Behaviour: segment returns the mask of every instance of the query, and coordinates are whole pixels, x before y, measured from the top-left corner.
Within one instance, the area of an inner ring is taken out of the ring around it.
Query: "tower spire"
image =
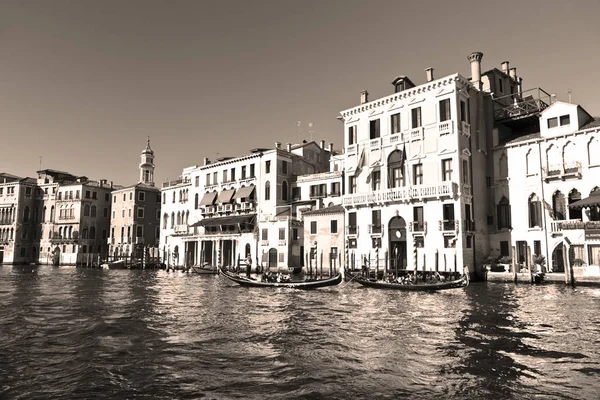
[[[147,185],[154,186],[154,171],[155,167],[154,162],[154,153],[150,146],[150,138],[148,135],[146,147],[141,154],[141,162],[139,166],[140,170],[140,182]]]

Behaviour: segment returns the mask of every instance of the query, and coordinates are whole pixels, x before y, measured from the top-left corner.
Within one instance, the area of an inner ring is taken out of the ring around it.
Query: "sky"
[[[570,89],[572,102],[580,104],[592,115],[600,115],[600,82],[595,75],[600,64],[600,0],[440,1],[327,0],[277,1],[251,0],[186,1],[86,0],[0,0],[0,171],[34,178],[39,167],[61,170],[93,179],[106,179],[125,186],[138,182],[140,155],[149,136],[155,156],[157,187],[180,176],[184,167],[202,164],[204,157],[243,156],[256,147],[274,147],[275,141],[297,143],[304,139],[333,142],[335,148],[343,147],[343,124],[336,119],[340,112],[359,104],[361,90],[369,90],[371,100],[393,93],[392,79],[405,74],[417,85],[425,82],[425,68],[433,66],[436,79],[457,72],[470,77],[469,54],[474,51],[483,52],[482,71],[497,67],[507,59],[524,81],[524,89],[539,87],[567,102]]]

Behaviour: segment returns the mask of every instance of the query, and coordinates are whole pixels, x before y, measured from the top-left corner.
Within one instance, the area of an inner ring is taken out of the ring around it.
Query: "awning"
[[[199,204],[200,206],[211,205],[212,205],[216,197],[217,193],[215,192],[208,192],[210,193],[205,193],[201,200]]]
[[[218,202],[223,203],[229,203],[234,195],[235,189],[230,189],[232,190],[225,190],[219,193],[218,198]]]
[[[244,223],[250,223],[255,218],[256,214],[249,214],[245,215],[242,215],[225,217],[207,218],[201,220],[192,225],[192,227],[199,226],[211,226],[232,225]]]
[[[250,197],[250,196],[255,189],[255,185],[250,185],[250,186],[239,188],[233,197],[233,199],[246,198]]]
[[[579,210],[583,208],[587,208],[595,206],[600,206],[600,188],[591,193],[589,197],[577,201],[571,204],[569,204],[569,208]]]

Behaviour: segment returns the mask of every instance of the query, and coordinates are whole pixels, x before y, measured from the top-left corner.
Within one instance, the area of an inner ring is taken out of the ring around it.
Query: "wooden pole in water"
[[[320,279],[324,278],[323,277],[323,250],[321,250],[320,257]]]
[[[379,269],[379,248],[376,248],[375,252],[376,262],[376,274],[375,279],[378,280],[379,278],[379,273],[378,275]]]
[[[394,258],[395,262],[395,277],[397,280],[398,276],[398,247],[395,247],[394,250],[395,254]]]
[[[384,277],[387,277],[388,275],[388,249],[386,249],[384,253]]]

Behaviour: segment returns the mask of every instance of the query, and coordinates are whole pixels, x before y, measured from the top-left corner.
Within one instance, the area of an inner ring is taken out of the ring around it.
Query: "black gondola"
[[[255,279],[249,277],[245,277],[232,273],[221,268],[219,270],[220,274],[232,281],[242,286],[251,287],[279,287],[299,289],[313,289],[338,285],[342,280],[342,275],[340,274],[329,278],[314,280],[292,281],[263,281]]]
[[[469,277],[469,270],[465,267],[464,274],[459,279],[451,281],[443,282],[429,283],[425,282],[421,283],[412,283],[390,282],[366,278],[359,275],[355,275],[346,270],[346,273],[349,278],[366,287],[369,287],[381,289],[386,289],[408,291],[434,291],[464,288],[468,286],[470,280]]]

